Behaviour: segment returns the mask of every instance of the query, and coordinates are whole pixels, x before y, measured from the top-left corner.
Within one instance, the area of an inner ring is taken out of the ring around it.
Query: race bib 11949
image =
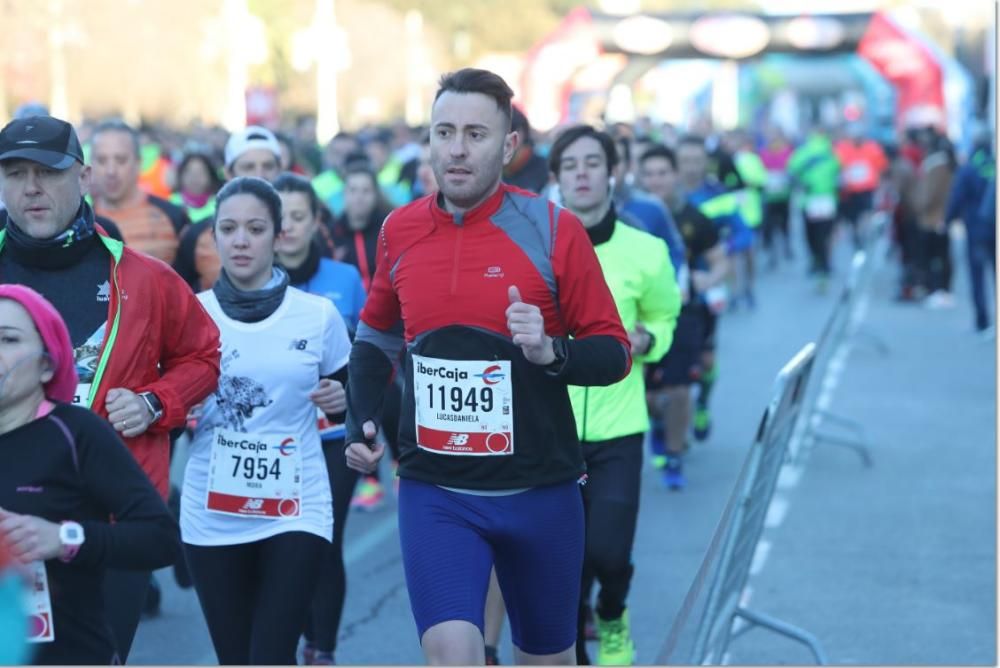
[[[509,455],[514,453],[511,365],[509,360],[484,361],[446,360],[413,355],[414,393],[417,443],[420,449],[446,455],[486,456]]]
[[[206,509],[213,512],[242,517],[285,518],[298,517],[301,511],[302,459],[300,445],[290,438],[249,434],[218,428],[213,432]]]

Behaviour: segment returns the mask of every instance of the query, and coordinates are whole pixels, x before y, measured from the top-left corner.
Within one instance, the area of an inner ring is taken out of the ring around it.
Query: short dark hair
[[[460,70],[443,75],[439,82],[439,87],[434,99],[435,103],[442,94],[447,92],[462,93],[480,93],[492,98],[505,117],[509,128],[512,117],[512,107],[511,103],[514,93],[508,84],[499,75],[487,70],[472,68],[465,68]]]
[[[615,142],[610,135],[589,125],[577,125],[564,130],[553,143],[549,153],[549,168],[554,175],[559,176],[562,156],[568,147],[581,138],[588,137],[594,139],[600,144],[605,156],[609,174],[618,163],[618,154]]]
[[[677,145],[678,149],[683,146],[695,146],[700,148],[707,153],[708,151],[706,144],[705,138],[699,135],[693,134],[684,134],[678,141]]]
[[[212,194],[216,193],[220,188],[223,182],[218,169],[212,157],[207,153],[200,151],[187,151],[183,156],[176,170],[177,178],[177,185],[176,189],[179,193],[181,187],[180,184],[181,176],[184,172],[189,164],[198,161],[202,162],[206,168],[208,172],[210,180],[210,190]]]
[[[310,210],[314,217],[319,213],[319,200],[314,188],[309,180],[297,174],[289,172],[283,172],[274,180],[272,184],[274,188],[278,193],[287,192],[295,192],[305,194],[309,202]]]
[[[526,116],[521,110],[516,107],[512,106],[511,130],[518,132],[521,143],[529,146],[533,146],[533,138],[530,124]]]
[[[370,181],[375,193],[375,203],[373,211],[373,215],[379,216],[383,218],[391,211],[393,207],[386,196],[385,192],[378,180],[378,176],[369,163],[360,161],[355,163],[349,163],[346,169],[343,178],[346,187],[346,183],[352,176],[361,175]]]
[[[218,221],[218,212],[225,201],[234,196],[242,194],[252,195],[265,205],[272,219],[276,236],[281,233],[282,221],[282,205],[280,197],[275,189],[268,181],[255,177],[238,177],[225,184],[216,196],[216,214],[213,224],[214,228]]]
[[[126,122],[120,119],[109,119],[98,123],[91,134],[91,144],[94,143],[100,134],[108,132],[122,132],[128,134],[132,141],[136,158],[141,158],[141,139],[138,131]]]
[[[631,151],[631,143],[628,137],[623,136],[619,136],[615,138],[616,146],[619,150],[621,160],[627,165],[631,163],[632,156]]]
[[[667,160],[670,164],[672,168],[676,170],[677,166],[676,153],[665,145],[659,144],[655,144],[647,149],[641,154],[639,161],[640,166],[650,159],[661,158]]]

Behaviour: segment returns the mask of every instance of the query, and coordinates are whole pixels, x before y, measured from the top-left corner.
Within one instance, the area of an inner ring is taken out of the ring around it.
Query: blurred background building
[[[883,0],[756,0],[613,0],[585,3],[567,0],[478,0],[457,3],[405,0],[0,0],[0,23],[5,29],[5,47],[0,53],[0,118],[9,118],[22,103],[42,102],[55,114],[77,121],[114,114],[131,121],[239,127],[248,121],[271,125],[299,123],[323,141],[340,129],[404,119],[411,127],[425,121],[439,73],[474,64],[500,72],[514,87],[533,125],[543,131],[577,119],[682,124],[706,116],[719,128],[768,120],[797,133],[803,123],[860,121],[875,134],[890,134],[907,113],[946,124],[956,141],[967,116],[991,114],[995,3],[978,0]],[[899,83],[916,73],[928,80],[908,86]],[[939,97],[940,109],[926,109]]]

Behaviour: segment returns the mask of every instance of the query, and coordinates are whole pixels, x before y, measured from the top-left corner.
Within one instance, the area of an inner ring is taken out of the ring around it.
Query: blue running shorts
[[[575,481],[534,488],[511,495],[484,496],[458,492],[410,479],[400,479],[398,521],[406,581],[419,638],[432,626],[449,620],[469,621],[483,631],[485,602],[493,563],[508,613],[514,646],[527,653],[543,655],[562,652],[575,644],[584,546],[584,519],[581,493]]]

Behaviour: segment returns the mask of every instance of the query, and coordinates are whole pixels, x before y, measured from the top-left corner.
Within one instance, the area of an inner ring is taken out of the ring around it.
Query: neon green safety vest
[[[834,195],[838,194],[840,166],[829,139],[821,135],[812,135],[805,143],[795,150],[789,160],[787,168],[788,173],[800,183],[807,195]]]
[[[215,213],[215,201],[212,197],[202,207],[193,207],[185,204],[182,196],[178,193],[173,193],[169,199],[173,203],[185,210],[189,219],[192,223],[201,221],[213,217]]]
[[[344,208],[344,189],[345,185],[343,180],[334,170],[326,170],[314,177],[311,183],[319,199],[327,205],[335,216],[342,215]]]
[[[749,228],[756,228],[763,222],[763,206],[761,193],[767,184],[768,178],[768,172],[759,156],[751,151],[738,151],[734,157],[735,168],[746,186],[738,192],[740,203],[739,208],[741,216]]]
[[[646,405],[643,364],[658,362],[670,347],[681,304],[680,292],[665,241],[616,220],[613,236],[606,242],[596,246],[595,251],[626,331],[633,331],[639,322],[655,337],[653,347],[646,355],[633,357],[632,367],[627,377],[615,384],[605,387],[588,387],[568,386],[575,417],[579,438],[583,441],[598,441],[644,432],[649,429],[649,417]]]
[[[377,175],[377,180],[383,191],[391,204],[395,207],[402,206],[409,203],[411,199],[411,193],[409,188],[406,183],[400,182],[403,165],[396,156],[391,156]]]

